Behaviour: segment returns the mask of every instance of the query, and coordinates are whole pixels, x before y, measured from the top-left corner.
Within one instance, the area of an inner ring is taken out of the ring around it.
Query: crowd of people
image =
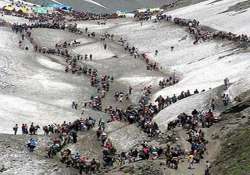
[[[133,56],[136,60],[136,58],[141,58],[146,64],[146,69],[149,70],[159,71],[161,68],[157,62],[152,62],[149,57],[147,53],[140,53],[138,48],[134,47],[136,46],[131,46],[124,38],[120,37],[120,38],[117,42],[124,47],[124,50],[128,52],[131,55],[129,56]],[[108,32],[105,36],[106,39],[109,39],[113,41],[114,39],[114,35],[112,34],[108,34]]]
[[[64,149],[65,146],[70,143],[74,144],[77,143],[78,139],[78,134],[76,134],[80,131],[82,132],[87,131],[91,129],[95,126],[96,122],[96,120],[90,117],[86,119],[80,118],[80,119],[73,122],[74,123],[69,122],[69,123],[64,122],[63,124],[54,124],[46,126],[43,127],[44,133],[44,134],[50,138],[52,143],[51,142],[48,146],[48,158],[52,158],[58,153],[60,153],[60,161],[65,164],[66,164],[67,167],[72,167],[78,169],[79,169],[80,174],[85,173],[85,174],[92,173],[99,171],[101,165],[100,161],[95,159],[95,158],[90,159],[84,155],[82,155],[78,152],[74,153],[69,149],[68,148]]]
[[[172,97],[166,96],[166,98],[165,98],[161,95],[160,95],[156,98],[155,103],[156,101],[158,105],[158,109],[161,110],[170,105],[177,102],[179,100],[181,100],[195,94],[198,94],[199,92],[197,88],[193,93],[193,94],[188,90],[186,91],[182,91],[178,96],[175,94],[174,93]],[[204,92],[206,90],[203,90],[200,92]]]
[[[32,135],[36,135],[38,130],[40,129],[40,126],[38,125],[34,125],[33,121],[30,126],[29,128],[27,124],[22,124],[21,128],[22,134],[23,135],[29,135],[27,134]],[[19,129],[19,127],[17,123],[13,128],[14,134],[15,135],[17,135],[17,133]]]
[[[127,122],[130,124],[137,124],[137,126],[141,128],[144,132],[148,134],[149,137],[151,137],[159,135],[160,131],[158,126],[157,123],[153,122],[153,118],[159,111],[157,107],[157,105],[152,105],[154,104],[150,103],[149,104],[150,96],[152,92],[151,86],[149,86],[143,88],[141,96],[138,104],[129,106],[125,109],[121,109],[116,107],[110,106],[109,107],[105,109],[105,112],[109,114],[110,118],[111,119],[107,122],[120,121]],[[130,86],[127,96],[131,95],[132,91],[132,89]],[[118,95],[116,100],[120,100]]]
[[[159,81],[159,85],[161,89],[162,87],[162,89],[168,86],[174,85],[174,84],[178,83],[178,80],[176,76],[174,75],[167,78],[163,78],[165,79]]]
[[[188,137],[187,141],[190,143],[190,150],[184,150],[178,145],[171,147],[169,143],[165,149],[160,146],[153,146],[145,142],[140,145],[135,147],[127,152],[120,152],[119,155],[105,131],[105,123],[101,118],[98,124],[98,128],[96,132],[97,138],[100,142],[103,148],[102,154],[103,158],[102,162],[93,158],[91,159],[77,152],[73,154],[70,149],[63,149],[66,144],[71,143],[77,143],[77,132],[89,130],[95,126],[96,122],[93,118],[83,119],[79,119],[72,123],[54,124],[43,127],[44,134],[50,137],[52,141],[48,148],[48,157],[51,158],[60,152],[60,161],[68,166],[66,167],[71,167],[79,169],[80,174],[85,173],[94,173],[99,172],[102,165],[105,168],[124,165],[138,161],[147,160],[154,160],[165,155],[166,162],[166,166],[170,168],[178,169],[179,160],[187,158],[188,162],[188,168],[193,168],[193,165],[199,163],[204,157],[205,152],[207,151],[206,147],[207,141],[204,136],[204,133],[200,127],[210,127],[216,120],[211,110],[205,113],[201,113],[194,109],[191,116],[184,113],[180,114],[175,121],[169,122],[168,130],[172,130],[176,127],[181,127],[187,131]],[[37,141],[32,138],[28,141],[27,146],[32,153],[37,145]],[[206,173],[209,173],[209,168],[206,168]]]
[[[57,43],[55,46],[55,48],[61,48],[76,47],[78,46],[82,43],[79,41],[73,40],[72,42],[68,42],[66,41],[60,44],[61,43]]]
[[[95,173],[100,171],[100,167],[101,165],[99,161],[94,158],[93,159],[89,159],[89,158],[77,152],[78,153],[73,154],[71,150],[70,149],[66,149],[62,151],[61,152],[61,162],[67,165],[67,167],[72,167],[78,169],[79,169],[79,174],[82,175],[83,173],[88,174],[95,174]]]
[[[194,164],[200,162],[202,158],[203,159],[204,159],[204,155],[207,151],[207,150],[206,146],[208,142],[205,138],[205,134],[204,133],[203,128],[209,127],[214,124],[217,120],[213,113],[210,109],[206,112],[205,113],[197,111],[195,108],[190,115],[184,114],[186,113],[180,113],[182,114],[178,115],[177,119],[169,123],[168,128],[168,130],[172,130],[176,127],[181,127],[185,130],[187,131],[188,138],[187,140],[190,144],[190,150],[187,150],[186,154],[188,162],[188,169],[192,169]],[[178,159],[179,155],[175,156],[171,155],[170,153],[167,157],[167,162],[172,162],[170,161],[174,158],[172,157],[177,157],[177,165],[178,163]],[[209,174],[209,168],[205,168],[205,173]]]
[[[227,40],[229,41],[245,43],[247,47],[250,40],[250,38],[245,34],[235,34],[231,32],[219,31],[210,31],[204,27],[201,26],[199,21],[195,19],[192,20],[183,18],[175,17],[174,19],[171,15],[167,15],[160,12],[161,13],[156,14],[156,18],[154,18],[154,22],[163,21],[165,21],[172,22],[177,25],[188,27],[189,32],[194,36],[195,40],[192,44],[197,44],[198,42],[202,40],[203,41],[215,39]],[[149,20],[153,19],[152,17],[153,13],[142,13],[141,15],[137,15],[134,17],[141,21],[145,20]]]
[[[100,143],[103,148],[102,153],[103,167],[106,168],[113,167],[114,163],[116,160],[116,156],[115,156],[117,152],[116,148],[114,147],[105,130],[106,129],[105,124],[105,122],[101,119],[100,118],[98,125],[98,130],[96,132],[97,139]]]
[[[71,53],[69,51],[67,48],[69,46],[76,46],[80,44],[80,43],[75,40],[71,42],[66,42],[66,41],[62,44],[57,44],[56,43],[55,48],[46,48],[39,46],[34,42],[32,37],[31,35],[32,25],[25,25],[27,24],[22,25],[14,24],[12,27],[14,32],[18,33],[19,32],[22,36],[22,38],[26,37],[33,42],[35,52],[37,52],[45,54],[56,54],[65,57],[66,64],[67,64],[65,68],[65,72],[70,72],[73,74],[82,75],[80,74],[86,75],[91,78],[90,79],[90,85],[96,88],[97,90],[97,95],[95,96],[91,96],[90,101],[84,103],[84,107],[90,107],[93,109],[97,110],[102,111],[102,97],[103,99],[108,91],[109,91],[111,83],[115,80],[113,76],[105,75],[98,75],[98,71],[97,70],[92,68],[83,62],[89,58],[91,61],[93,57],[92,53],[89,56],[85,53],[84,60],[82,55]],[[73,31],[71,32],[75,32],[78,31],[76,24],[75,26],[71,26]]]
[[[120,165],[124,165],[130,163],[137,162],[135,161],[148,160],[154,160],[162,156],[163,156],[165,150],[162,147],[158,146],[153,146],[145,142],[141,144],[132,149],[127,152],[121,152],[119,155],[119,163]]]
[[[146,64],[146,69],[149,70],[159,71],[162,68],[160,67],[159,66],[157,62],[154,62],[150,61],[149,57],[147,53],[141,53],[143,54],[139,53],[139,52],[138,48],[137,48],[133,46],[129,46],[129,45],[127,42],[125,46],[124,45],[124,50],[129,52],[131,56],[134,56],[134,58],[141,58]],[[125,40],[123,40],[122,38],[118,41],[124,44]]]
[[[127,102],[129,99],[129,94],[128,93],[120,92],[117,91],[116,93],[115,91],[114,98],[117,103],[119,101],[121,104],[124,100],[124,98]]]
[[[23,12],[19,10],[15,10],[15,9],[11,11],[7,10],[4,8],[0,8],[0,11],[1,13],[11,15],[25,18],[32,22],[37,21],[44,22],[50,20],[61,20],[76,21],[95,20],[106,20],[108,19],[121,18],[126,16],[118,15],[115,13],[110,14],[108,13],[98,14],[85,11],[76,11],[71,8],[69,9],[54,8],[53,11],[41,14],[33,12],[33,13],[26,14],[28,13],[21,13]],[[14,5],[18,7],[22,7],[27,5],[22,2],[18,1],[14,2],[12,2],[12,5]],[[31,6],[33,7],[37,6],[35,5]]]
[[[118,157],[121,163],[121,165],[139,160],[155,159],[161,156],[165,153],[166,159],[166,166],[177,169],[179,161],[184,155],[188,155],[189,164],[188,168],[192,168],[194,163],[198,163],[204,156],[206,149],[207,140],[205,138],[201,127],[209,127],[217,121],[211,109],[205,113],[201,113],[195,110],[189,115],[183,113],[178,116],[176,120],[169,123],[168,128],[170,131],[179,125],[188,132],[188,141],[190,144],[190,150],[187,154],[178,146],[171,148],[169,144],[165,150],[160,147],[149,146],[145,142],[140,148],[136,148],[129,151],[120,153]],[[99,171],[101,163],[94,159],[90,159],[78,153],[72,154],[71,149],[62,149],[69,143],[77,143],[77,132],[89,130],[95,126],[96,121],[91,118],[77,120],[72,123],[54,124],[43,127],[44,135],[49,136],[52,142],[48,147],[48,157],[51,158],[61,151],[61,162],[73,167],[78,168],[81,174]],[[127,122],[131,124],[135,123],[150,137],[159,135],[160,131],[157,123],[153,121],[153,117],[160,111],[171,104],[192,95],[189,90],[181,92],[179,96],[165,97],[159,96],[155,101],[157,105],[149,102],[152,92],[152,87],[148,86],[143,89],[141,97],[137,105],[128,107],[124,110],[110,106],[103,111],[110,115],[110,122],[117,120]],[[96,69],[91,68],[82,62],[83,56],[79,55],[71,55],[67,49],[69,47],[81,44],[75,40],[72,42],[65,42],[62,44],[57,44],[55,48],[46,49],[44,50],[33,42],[35,51],[49,54],[53,53],[53,49],[55,54],[65,57],[66,63],[65,72],[72,72],[72,74],[84,74],[90,77],[90,82],[91,86],[96,87],[98,95],[90,97],[90,101],[84,103],[84,107],[90,107],[96,110],[102,111],[102,100],[106,95],[114,78],[108,75],[100,76]],[[107,135],[104,122],[101,119],[98,124],[97,137],[103,147],[103,167],[111,167],[116,160],[116,150]],[[54,25],[38,23],[30,25],[22,25],[14,24],[12,27],[13,31],[21,34],[23,40],[25,36],[32,40],[31,32],[32,28],[42,27],[65,30],[65,24],[53,23]],[[174,18],[174,23],[189,27],[190,33],[194,34],[198,33],[198,37],[195,42],[199,41],[201,32],[195,30],[199,29],[199,22],[195,20],[192,21],[179,18]],[[145,53],[140,55],[138,49],[127,45],[123,48],[136,58],[140,56],[145,60],[148,70],[159,70],[157,63],[150,63],[149,59]],[[25,123],[22,128],[22,134],[36,134],[40,127],[36,126],[32,123],[29,129]],[[132,88],[129,88],[129,93],[120,92],[116,92],[114,96],[116,101],[123,102],[124,97],[127,99],[132,93]],[[170,77],[159,82],[161,88],[177,83],[176,78]],[[34,139],[30,139],[27,145],[30,151],[34,151],[36,143]],[[224,94],[223,98],[224,106],[228,105],[229,101],[228,94]],[[72,32],[79,32],[76,25],[72,25],[67,29]],[[168,16],[158,16],[157,19],[161,19],[171,20],[172,18]],[[114,36],[106,33],[103,37],[113,40]],[[78,110],[78,103],[72,102],[72,109]],[[239,41],[248,41],[247,36],[241,36]],[[18,125],[13,126],[14,134],[17,134],[18,129]],[[203,40],[207,39],[208,34],[204,34]],[[84,55],[84,61],[88,59],[88,55]],[[193,94],[200,93],[196,89]],[[226,39],[231,40],[236,40],[233,38],[229,39],[227,35]],[[123,44],[125,43],[123,39],[120,39]],[[225,81],[226,86],[228,86],[228,81]],[[214,37],[222,37],[219,34]],[[92,53],[89,57],[92,61]],[[155,56],[159,55],[157,50]]]
[[[164,14],[158,14],[155,19],[156,21],[160,21],[164,20],[167,21],[172,22],[177,25],[188,27],[189,33],[193,35],[195,39],[196,40],[192,43],[195,44],[197,44],[200,40],[204,41],[208,40],[217,39],[232,41],[234,42],[249,43],[250,39],[246,34],[235,34],[231,32],[219,31],[210,31],[206,29],[207,28],[201,26],[199,21],[195,19],[192,20],[183,18],[175,17],[174,19],[172,16]]]
[[[62,150],[64,146],[70,143],[77,143],[77,132],[80,131],[87,131],[94,127],[96,121],[92,118],[90,117],[86,119],[81,118],[71,123],[72,122],[63,122],[63,124],[54,124],[48,125],[43,127],[44,135],[49,137],[50,138],[52,143],[49,145],[48,146],[48,156],[49,158],[53,158],[58,152]]]
[[[149,104],[151,105],[135,107],[131,105],[125,110],[123,110],[118,108],[112,109],[114,108],[110,107],[106,110],[108,114],[109,114],[111,118],[109,122],[118,121],[122,121],[127,122],[130,124],[137,124],[137,126],[141,128],[144,132],[148,134],[148,136],[152,137],[158,135],[160,131],[158,126],[157,123],[153,122],[152,120],[153,116],[157,113],[157,109],[155,105]]]

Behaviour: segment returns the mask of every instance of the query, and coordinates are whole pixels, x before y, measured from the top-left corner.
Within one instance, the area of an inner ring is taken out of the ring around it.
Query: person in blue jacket
[[[33,152],[37,145],[37,141],[35,139],[31,138],[30,139],[27,144],[27,146],[30,152]]]

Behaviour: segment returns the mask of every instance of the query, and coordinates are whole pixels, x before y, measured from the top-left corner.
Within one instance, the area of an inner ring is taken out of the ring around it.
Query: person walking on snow
[[[229,79],[227,78],[225,78],[224,81],[225,90],[227,90],[229,86]]]
[[[210,175],[210,168],[211,166],[209,161],[206,161],[206,164],[205,175]]]
[[[33,152],[37,145],[37,141],[34,139],[32,138],[28,141],[27,146],[30,152]]]
[[[13,127],[14,135],[18,134],[17,133],[18,129],[18,124],[17,124]]]
[[[215,109],[215,99],[212,99],[211,102],[211,107],[214,112]]]
[[[174,46],[171,46],[171,51],[175,50],[174,49]]]
[[[223,98],[223,102],[224,106],[227,106],[229,104],[230,100],[229,95],[228,94],[224,94]]]
[[[188,169],[192,169],[194,161],[194,157],[191,153],[188,157]]]
[[[157,56],[159,51],[157,50],[155,50],[155,56]]]
[[[129,86],[129,95],[133,94],[132,93],[132,88],[133,87]]]

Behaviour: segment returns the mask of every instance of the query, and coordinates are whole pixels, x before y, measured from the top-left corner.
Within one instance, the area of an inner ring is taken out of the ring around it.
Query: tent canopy
[[[152,12],[159,12],[163,10],[159,8],[158,8],[150,8],[149,11]]]
[[[34,14],[35,13],[42,14],[46,14],[52,11],[54,9],[51,7],[36,7],[34,8],[33,9]]]
[[[15,9],[13,5],[7,5],[6,7],[5,5],[3,9],[9,11],[14,11]]]
[[[145,8],[141,8],[143,9],[137,9],[138,14],[139,13],[142,13],[147,12],[147,9]]]
[[[29,8],[25,6],[24,6],[20,8],[19,9],[18,11],[23,13],[26,14],[30,13],[31,12]]]
[[[48,7],[52,7],[56,9],[67,10],[72,10],[72,7],[62,4],[49,4]]]

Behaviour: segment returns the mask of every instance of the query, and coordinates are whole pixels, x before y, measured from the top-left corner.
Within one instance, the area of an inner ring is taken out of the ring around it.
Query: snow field
[[[190,90],[192,93],[196,88],[200,91],[204,89],[206,90],[213,89],[223,84],[224,78],[228,77],[231,83],[233,83],[231,93],[232,97],[239,93],[235,92],[243,92],[248,88],[243,85],[249,84],[249,79],[245,78],[250,75],[249,69],[250,69],[249,53],[240,51],[232,43],[228,42],[209,41],[200,43],[197,45],[193,45],[194,39],[190,37],[190,36],[185,29],[165,22],[155,24],[151,22],[143,22],[142,27],[139,23],[131,22],[124,25],[120,24],[120,26],[113,29],[112,32],[123,37],[132,45],[136,47],[141,51],[146,53],[150,59],[159,63],[165,70],[169,70],[178,77],[180,78],[180,82],[178,84],[165,88],[154,95],[153,101],[160,95],[167,96],[178,95],[183,91]],[[216,22],[220,20],[221,28],[215,28],[217,29],[226,29],[226,24],[228,27],[228,31],[234,25],[240,27],[240,33],[243,29],[247,30],[250,23],[246,23],[245,18],[237,18],[237,24],[234,19],[236,15],[231,18],[234,20],[225,20],[225,15],[220,15],[219,13],[223,6],[224,10],[238,2],[231,0],[233,1],[222,1],[215,3],[211,9],[215,9],[215,11],[210,13],[205,9],[211,1],[207,1],[199,4],[184,8],[181,10],[171,11],[167,13],[180,17],[191,18],[198,16],[204,20],[210,19],[203,15],[205,14],[209,14],[211,19],[215,19]],[[165,130],[167,126],[167,123],[175,118],[182,112],[186,112],[188,113],[195,108],[202,108],[210,97],[203,93],[183,100],[168,107],[162,111],[155,117],[155,121],[159,124],[161,129]],[[155,50],[160,51],[157,56],[153,55]],[[171,46],[174,46],[174,50],[171,52]],[[199,9],[204,6],[204,11]],[[187,12],[190,16],[186,16]],[[202,20],[200,24],[204,24]],[[206,23],[210,26],[211,23]],[[238,29],[236,27],[233,31]]]

